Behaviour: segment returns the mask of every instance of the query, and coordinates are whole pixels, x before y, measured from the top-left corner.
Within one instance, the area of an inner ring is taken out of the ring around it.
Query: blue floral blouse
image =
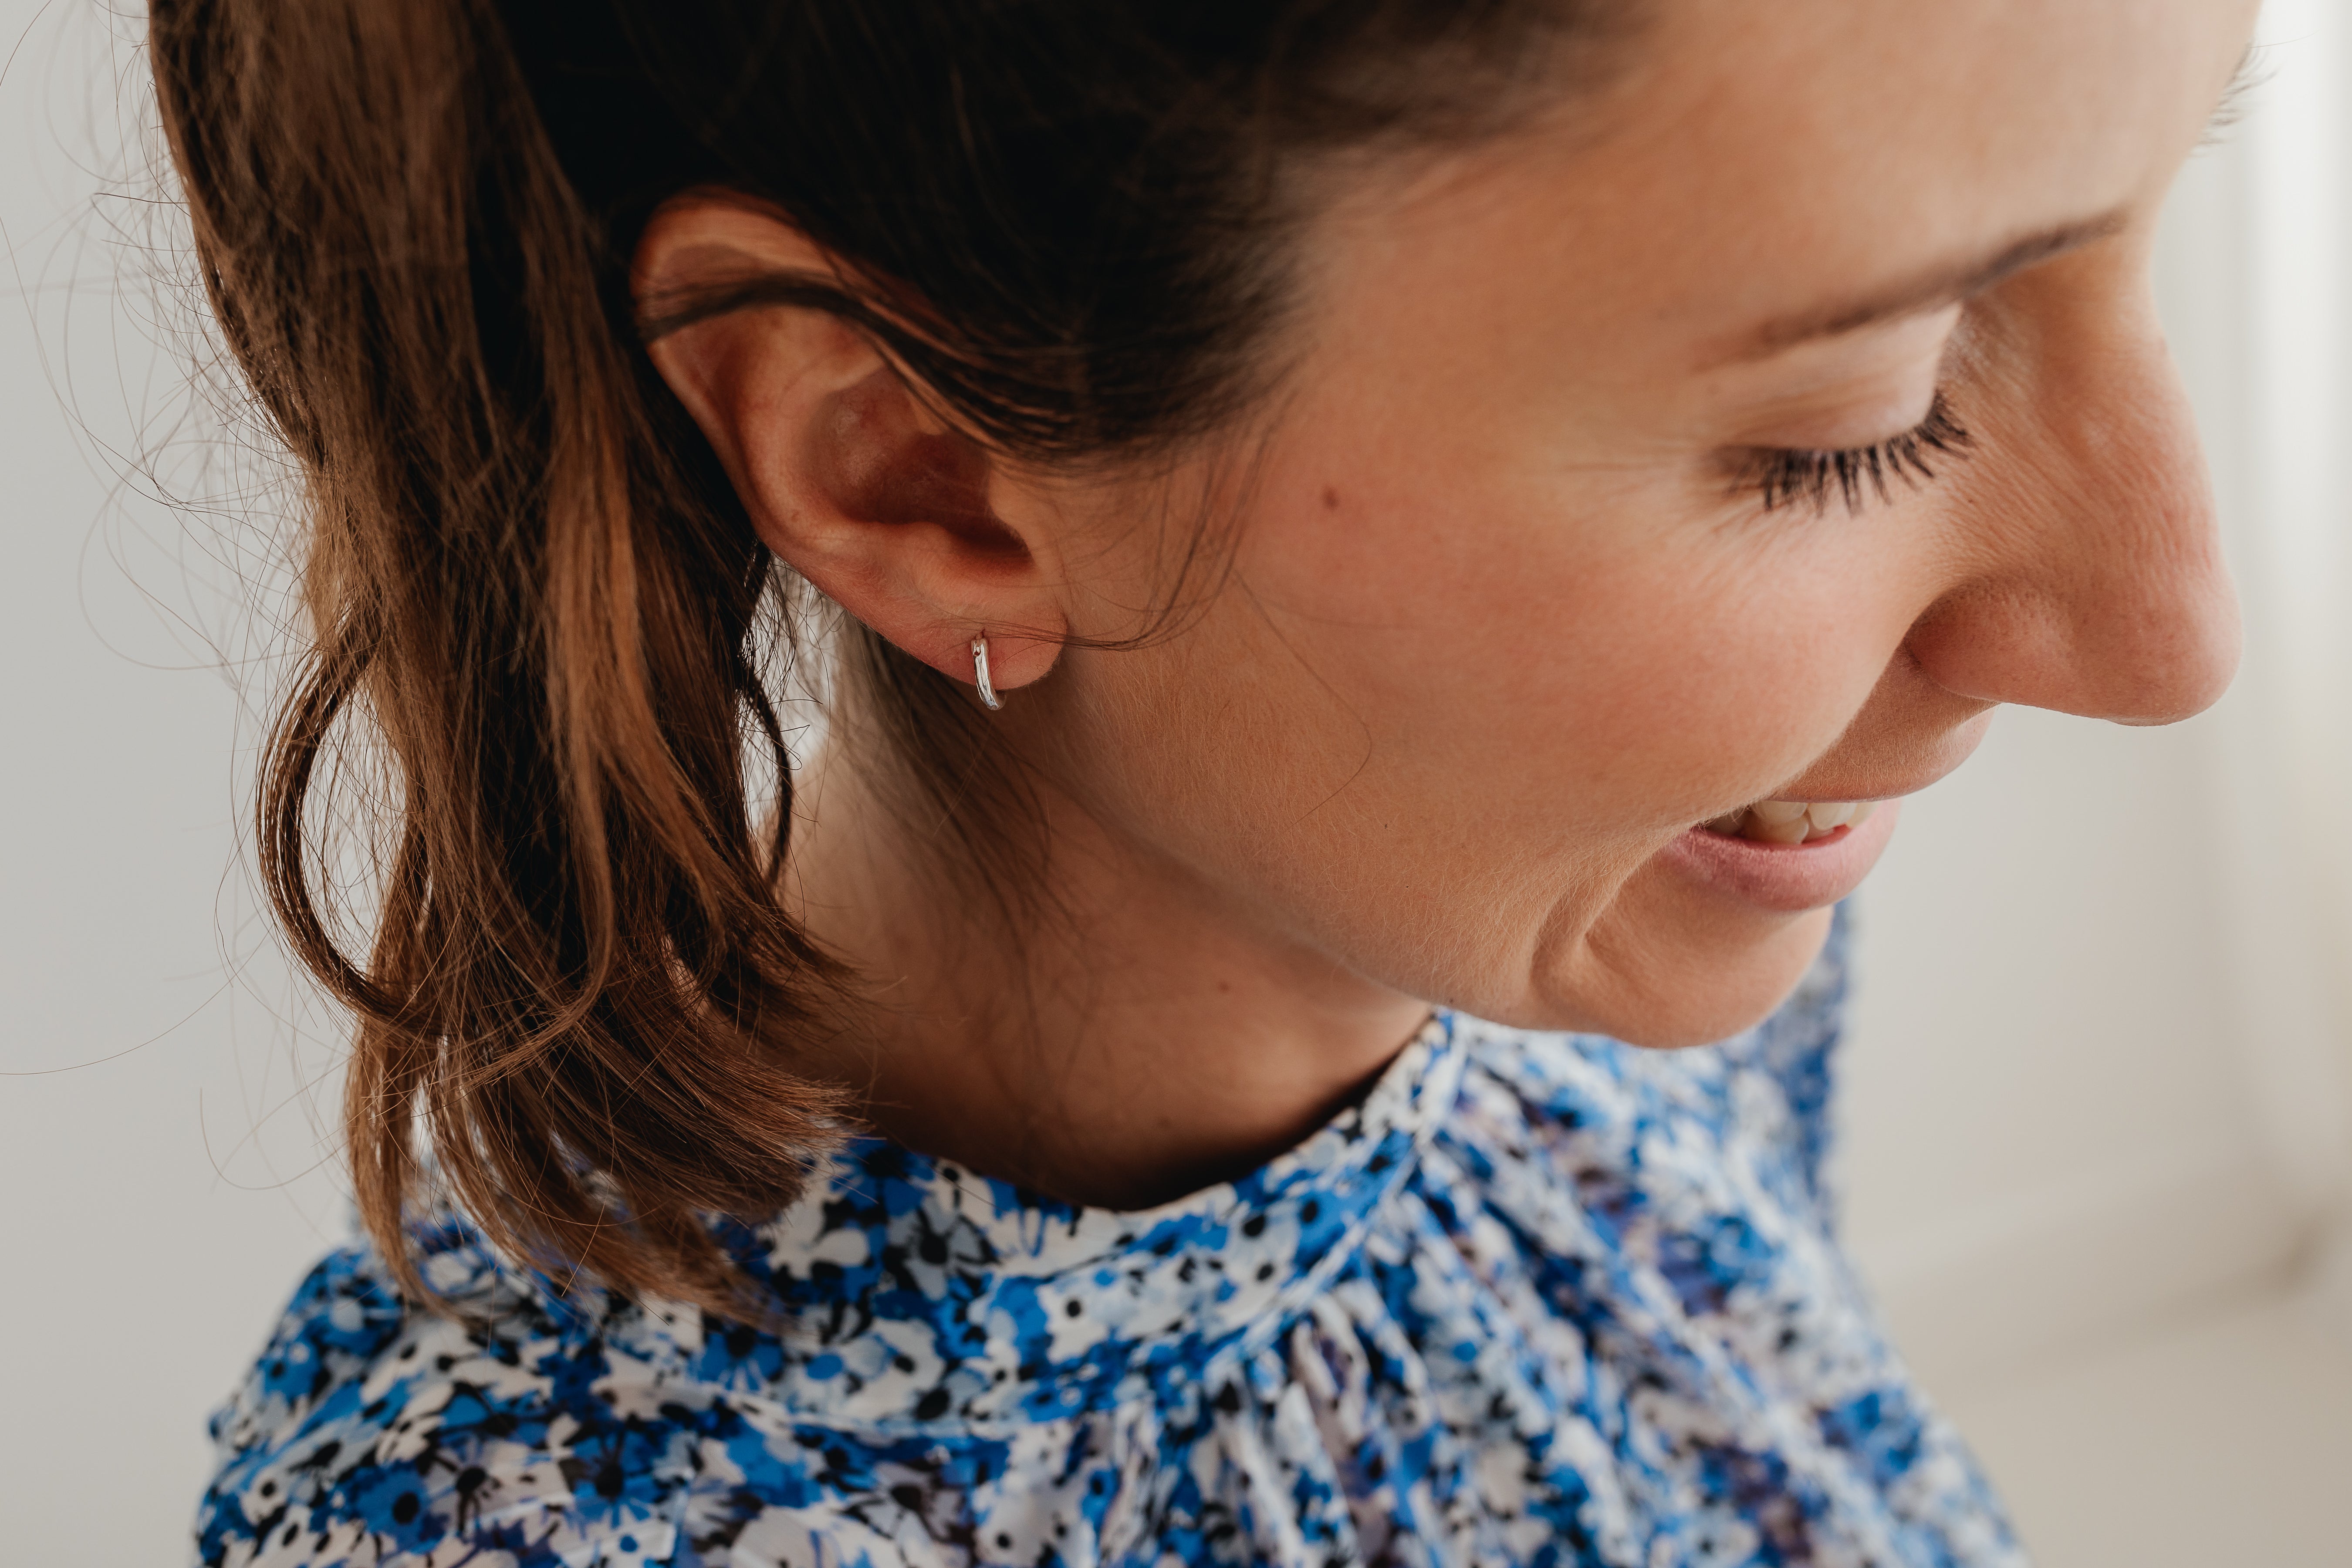
[[[1670,1054],[1439,1016],[1352,1110],[1255,1173],[1143,1213],[1074,1208],[874,1140],[851,1145],[814,1196],[760,1226],[726,1226],[725,1245],[789,1310],[782,1338],[665,1303],[555,1292],[499,1261],[454,1221],[430,1238],[428,1280],[497,1317],[486,1329],[403,1308],[370,1251],[335,1252],[308,1277],[247,1383],[213,1423],[220,1469],[201,1507],[197,1549],[205,1564],[805,1568],[1084,1564],[1835,1565],[2018,1564],[2024,1561],[1961,1443],[1910,1384],[1832,1241],[1821,1175],[1828,1060],[1843,981],[1839,938],[1792,1000],[1759,1028],[1719,1047]]]

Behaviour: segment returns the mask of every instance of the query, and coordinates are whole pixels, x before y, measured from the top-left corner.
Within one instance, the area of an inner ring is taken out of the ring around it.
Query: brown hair
[[[760,544],[709,450],[651,369],[625,285],[630,247],[661,199],[705,184],[774,204],[861,279],[773,277],[679,306],[669,321],[780,302],[830,310],[872,336],[909,379],[987,442],[1035,459],[1101,458],[1224,429],[1265,390],[1261,343],[1287,302],[1281,244],[1301,216],[1283,176],[1313,152],[1484,135],[1580,55],[1555,46],[1596,35],[1595,5],[1570,0],[156,0],[150,47],[206,285],[228,346],[306,480],[305,583],[314,643],[268,741],[257,807],[264,881],[297,955],[356,1016],[345,1116],[362,1215],[408,1288],[419,1288],[403,1231],[425,1175],[419,1122],[447,1194],[509,1254],[738,1315],[755,1313],[704,1229],[706,1214],[763,1215],[790,1199],[851,1110],[841,1091],[794,1069],[810,1042],[848,1026],[846,977],[778,903],[792,780],[768,663],[792,647],[784,574]],[[373,940],[354,957],[331,921],[314,830],[336,749],[373,733],[395,764]],[[956,686],[862,632],[849,665],[889,733],[933,776],[968,762],[983,737]],[[754,801],[748,779],[772,769],[774,798]]]

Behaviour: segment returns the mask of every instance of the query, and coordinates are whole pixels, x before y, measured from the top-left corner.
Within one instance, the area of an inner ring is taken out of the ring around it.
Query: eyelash
[[[2200,152],[2222,145],[2243,118],[2254,95],[2269,84],[2274,71],[2256,53],[2257,46],[2249,46],[2236,71],[2217,102],[2198,143]]]
[[[1767,512],[1793,504],[1810,504],[1817,513],[1825,510],[1832,496],[1842,500],[1849,514],[1861,510],[1868,493],[1882,502],[1890,499],[1892,483],[1914,487],[1939,477],[1929,455],[1965,457],[1974,445],[1969,432],[1958,422],[1939,391],[1924,420],[1912,429],[1870,447],[1843,449],[1760,448],[1752,452],[1739,477],[1738,488],[1759,493]]]

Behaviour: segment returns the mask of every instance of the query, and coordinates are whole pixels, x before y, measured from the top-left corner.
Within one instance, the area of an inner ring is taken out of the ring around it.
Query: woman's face
[[[1634,47],[1626,75],[1537,130],[1437,164],[1329,173],[1339,196],[1307,234],[1295,363],[1263,443],[1191,475],[1235,506],[1231,575],[1196,619],[1139,651],[1075,649],[998,717],[1132,860],[1125,875],[1181,880],[1233,922],[1383,986],[1518,1025],[1591,1028],[1656,1045],[1712,1039],[1754,1021],[1790,986],[1895,825],[1891,808],[1806,847],[1763,846],[1699,827],[1758,801],[1894,801],[1964,761],[1999,702],[2021,702],[2127,723],[2166,723],[2209,705],[2231,674],[2238,636],[2194,433],[2155,318],[2146,274],[2158,207],[2245,46],[2249,0],[1951,0],[1937,5],[1674,0]],[[1071,488],[1003,482],[1007,516],[1056,517],[1059,608],[1079,636],[1125,637],[1165,567],[1138,482]],[[1919,426],[1938,397],[1967,434],[1963,451],[1920,450],[1935,475],[1811,490],[1821,463],[1771,454],[1870,448]]]

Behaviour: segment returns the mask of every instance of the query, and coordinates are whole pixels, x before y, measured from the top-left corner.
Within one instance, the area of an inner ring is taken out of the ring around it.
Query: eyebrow
[[[2114,235],[2125,226],[2126,216],[2119,211],[2040,229],[2007,242],[1989,254],[1937,264],[1874,292],[1776,318],[1745,338],[1725,359],[1729,363],[1766,358],[1801,342],[1840,335],[1884,322],[1919,314],[1961,300],[2025,269],[2088,243]]]
[[[1767,358],[1798,343],[1834,336],[1927,311],[1963,300],[2025,269],[2080,246],[2112,235],[2124,226],[2126,216],[2120,210],[2031,233],[1975,261],[1936,267],[1878,293],[1774,319],[1723,358],[1726,363]],[[2252,97],[2269,79],[2259,44],[2248,44],[2210,115],[2200,146],[2213,146],[2242,119]]]

